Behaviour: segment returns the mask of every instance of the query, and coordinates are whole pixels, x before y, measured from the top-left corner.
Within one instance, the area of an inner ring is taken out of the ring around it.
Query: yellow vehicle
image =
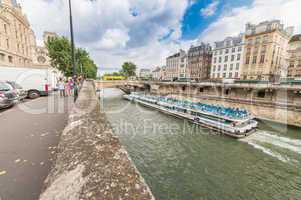
[[[110,80],[124,80],[127,78],[124,76],[117,76],[105,75],[104,77],[103,75],[103,80],[107,81]]]

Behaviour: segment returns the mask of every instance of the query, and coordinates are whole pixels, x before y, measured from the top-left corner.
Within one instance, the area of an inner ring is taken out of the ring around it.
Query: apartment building
[[[285,71],[286,65],[287,46],[290,38],[293,33],[293,27],[284,28],[284,24],[281,24],[279,20],[274,20],[270,21],[265,21],[260,23],[256,25],[250,23],[246,24],[246,28],[244,36],[245,45],[244,46],[244,59],[241,71],[241,78],[245,80],[256,80],[277,81],[279,80],[283,71]]]
[[[226,38],[222,41],[215,42],[213,51],[211,67],[210,72],[210,78],[215,80],[226,79],[239,79],[240,77],[240,68],[243,62],[243,34],[241,34],[236,37],[228,37]]]
[[[183,70],[180,70],[181,67],[184,68],[183,64],[185,63],[186,52],[182,50],[179,51],[179,52],[175,54],[168,57],[167,56],[166,63],[166,69],[165,74],[166,72],[165,80],[172,81],[178,80],[180,72],[183,72]],[[186,69],[185,70],[186,72]]]
[[[210,79],[210,70],[212,55],[212,47],[208,44],[201,43],[201,45],[195,46],[191,46],[189,50],[188,49],[187,63],[188,61],[187,68],[187,72],[190,79],[198,81]]]
[[[288,58],[288,64],[287,77],[293,79],[301,79],[301,34],[297,34],[299,35],[294,35],[290,40],[288,44]]]

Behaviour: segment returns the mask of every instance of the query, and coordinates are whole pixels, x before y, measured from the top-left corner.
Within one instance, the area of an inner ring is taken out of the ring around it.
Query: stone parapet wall
[[[56,162],[45,182],[45,188],[43,192],[40,196],[40,200],[98,200],[102,199],[107,200],[114,200],[119,199],[128,200],[132,199],[149,200],[154,198],[149,188],[131,160],[124,148],[117,137],[113,135],[111,127],[104,113],[100,113],[100,103],[95,93],[95,89],[92,82],[85,82],[75,105],[70,114],[68,124],[62,134],[58,149],[58,153]]]

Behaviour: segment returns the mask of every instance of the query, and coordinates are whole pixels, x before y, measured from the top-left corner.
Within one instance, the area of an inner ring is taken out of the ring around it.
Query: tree
[[[125,62],[122,66],[122,68],[121,73],[128,77],[133,76],[137,75],[136,74],[136,65],[134,63],[130,62]]]
[[[63,72],[64,76],[70,77],[73,75],[73,71],[71,63],[71,44],[69,40],[67,38],[63,37],[57,37],[49,39],[46,43],[46,48],[47,46],[49,56],[51,60],[51,65],[56,68]],[[76,73],[85,75],[88,78],[96,78],[97,72],[97,67],[93,60],[90,58],[89,53],[85,50],[81,48],[77,48],[76,50],[75,48],[76,69]]]

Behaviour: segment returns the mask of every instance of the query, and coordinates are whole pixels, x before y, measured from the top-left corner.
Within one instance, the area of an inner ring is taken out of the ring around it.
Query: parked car
[[[19,101],[23,101],[27,96],[28,95],[26,90],[23,89],[20,85],[13,81],[6,81],[6,82],[16,94],[17,94],[18,98]]]
[[[18,100],[17,94],[16,94],[6,82],[2,81],[0,81],[0,108],[7,108],[13,106]]]

